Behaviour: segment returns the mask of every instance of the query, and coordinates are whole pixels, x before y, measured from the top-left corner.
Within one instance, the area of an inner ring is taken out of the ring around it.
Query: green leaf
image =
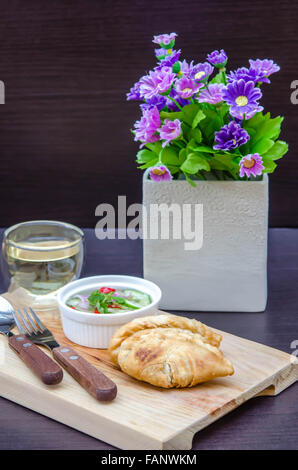
[[[202,120],[199,124],[200,129],[202,133],[205,138],[205,142],[211,144],[213,144],[214,140],[214,133],[219,130],[222,127],[223,123],[222,119],[220,115],[217,111],[214,110],[209,108],[205,108],[204,111],[205,116],[206,114],[206,119]]]
[[[215,76],[210,82],[211,84],[216,83],[224,83],[224,76],[223,72],[218,72]]]
[[[145,149],[141,150],[137,153],[137,162],[140,163],[146,163],[149,161],[150,161],[157,156],[153,151]]]
[[[255,136],[256,132],[256,130],[254,128],[250,127],[246,127],[245,129],[249,135],[251,139],[252,138]]]
[[[262,158],[271,158],[271,160],[276,160],[281,158],[287,153],[288,149],[288,145],[286,142],[279,140],[274,143],[274,144],[266,154],[264,154]]]
[[[213,144],[215,132],[216,132],[220,130],[222,126],[222,122],[219,116],[215,116],[214,118],[209,121],[208,120],[208,124],[204,130],[206,137],[210,144]]]
[[[210,171],[210,166],[208,162],[203,157],[199,156],[194,153],[190,153],[187,157],[185,161],[181,166],[181,170],[190,174],[196,174],[198,171],[203,170]]]
[[[192,126],[194,118],[195,118],[198,113],[201,109],[199,104],[192,104],[184,106],[183,111],[183,121],[187,123],[188,125]]]
[[[165,146],[160,152],[159,157],[161,162],[167,165],[180,165],[179,156],[179,150],[171,146]]]
[[[185,177],[188,182],[192,187],[196,187],[196,183],[186,174],[188,173],[184,173]]]
[[[161,119],[168,119],[172,120],[179,119],[181,122],[183,119],[183,111],[175,112],[169,112],[161,111],[160,115]]]
[[[186,159],[187,155],[187,151],[184,147],[184,149],[181,149],[179,153],[179,164],[182,164]]]
[[[172,175],[174,174],[178,174],[176,173],[180,172],[180,168],[177,166],[168,165],[167,167],[171,173]]]
[[[259,140],[263,138],[271,139],[272,138],[277,138],[280,132],[281,128],[281,124],[283,120],[283,117],[278,116],[277,118],[271,119],[263,120],[263,122],[257,127],[255,136],[253,138],[253,143],[255,143]]]
[[[270,148],[274,145],[274,141],[270,139],[266,138],[261,138],[257,143],[252,146],[252,153],[258,153],[261,155],[269,151]]]
[[[196,142],[197,143],[201,143],[202,139],[202,131],[201,133],[200,129],[196,128],[195,129],[191,129],[189,134],[191,139],[192,137]]]
[[[234,161],[232,156],[231,155],[221,154],[217,154],[209,160],[211,168],[216,170],[220,170],[229,171],[234,177],[238,172],[239,174],[239,167],[238,162]]]
[[[155,158],[148,162],[140,166],[138,166],[138,168],[143,170],[151,167],[156,165],[158,163],[159,159],[157,156]]]
[[[191,146],[192,150],[203,152],[210,153],[214,154],[216,151],[212,148],[208,146],[203,145],[199,145],[201,146],[192,147]]]
[[[89,303],[93,306],[96,306],[97,303],[103,301],[105,297],[105,295],[101,293],[97,290],[98,291],[94,291],[89,295],[88,299]]]
[[[154,143],[146,143],[145,146],[151,150],[157,155],[159,155],[159,153],[162,148],[162,143],[159,141],[158,141]]]
[[[187,144],[186,149],[188,150],[192,150],[192,148],[196,146],[196,142],[195,139],[191,138]]]
[[[265,115],[262,114],[262,112],[257,112],[253,117],[248,120],[245,121],[243,125],[243,126],[248,132],[248,128],[250,128],[257,129],[260,125],[260,124],[269,119],[270,119],[270,113],[268,113]]]
[[[262,158],[264,169],[263,171],[267,173],[272,173],[275,169],[277,165],[276,164],[270,157],[267,157],[263,155]]]
[[[199,110],[195,116],[192,123],[192,129],[195,129],[200,121],[202,121],[206,117],[202,110]]]

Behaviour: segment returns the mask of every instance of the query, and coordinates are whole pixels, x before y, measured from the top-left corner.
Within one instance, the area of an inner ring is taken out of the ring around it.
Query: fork
[[[42,322],[31,307],[29,307],[30,313],[23,307],[23,314],[20,309],[13,313],[16,324],[20,332],[28,338],[34,343],[40,345],[45,346],[52,352],[53,356],[70,374],[80,385],[99,401],[111,401],[116,397],[117,391],[117,387],[115,383],[80,355],[73,349],[68,346],[61,346],[56,340],[52,333]]]

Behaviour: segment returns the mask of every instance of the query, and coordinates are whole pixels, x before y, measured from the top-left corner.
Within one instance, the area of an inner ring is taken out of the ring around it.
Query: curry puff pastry
[[[122,371],[135,378],[163,388],[170,388],[191,387],[197,384],[219,377],[223,377],[234,373],[233,367],[230,361],[224,357],[222,352],[218,348],[222,337],[210,329],[205,325],[196,320],[173,315],[158,315],[138,318],[122,326],[113,336],[110,341],[109,350],[113,362],[119,366]]]

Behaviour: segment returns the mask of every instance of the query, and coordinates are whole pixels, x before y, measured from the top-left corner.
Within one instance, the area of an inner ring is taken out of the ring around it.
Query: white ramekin
[[[136,318],[156,314],[161,296],[161,291],[159,287],[151,282],[141,278],[122,275],[103,275],[84,278],[71,282],[61,289],[57,295],[58,306],[61,314],[63,329],[66,336],[75,343],[88,347],[104,349],[108,347],[110,339],[116,330],[121,326]],[[150,295],[152,299],[152,303],[139,309],[130,312],[110,314],[97,314],[80,312],[71,308],[66,305],[66,301],[71,297],[85,290],[95,290],[105,286],[116,288],[130,288],[142,291]]]

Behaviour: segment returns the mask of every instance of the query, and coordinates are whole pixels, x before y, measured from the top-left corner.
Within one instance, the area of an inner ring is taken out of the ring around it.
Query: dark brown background
[[[286,116],[282,136],[292,147],[270,180],[270,226],[298,226],[298,203],[297,199],[298,157],[296,150],[297,107],[290,102],[290,83],[298,78],[297,55],[298,46],[297,33],[298,3],[292,0],[264,2],[260,1],[196,0],[137,0],[131,1],[109,0],[0,0],[0,78],[6,85],[6,104],[0,107],[1,182],[0,189],[0,225],[5,226],[26,219],[42,218],[67,220],[82,226],[95,226],[94,208],[101,202],[117,203],[117,195],[127,194],[129,203],[141,201],[141,172],[136,169],[135,156],[137,149],[129,130],[139,115],[137,103],[126,102],[125,93],[140,76],[154,66],[154,47],[151,41],[154,34],[175,31],[179,34],[177,45],[187,60],[204,61],[207,53],[216,48],[224,48],[229,54],[231,68],[247,65],[247,58],[273,58],[281,67],[281,72],[273,77],[271,85],[264,87],[264,105],[273,115],[282,114]]]

